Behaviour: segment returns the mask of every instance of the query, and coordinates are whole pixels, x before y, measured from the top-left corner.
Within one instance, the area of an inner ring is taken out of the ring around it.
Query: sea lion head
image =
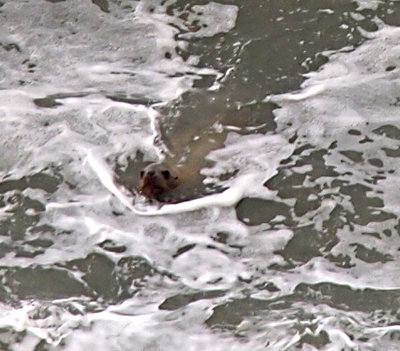
[[[177,179],[165,165],[153,163],[145,167],[140,173],[141,182],[140,183],[140,193],[146,197],[151,200],[154,199],[161,201],[164,194],[170,190],[176,188],[178,184]]]

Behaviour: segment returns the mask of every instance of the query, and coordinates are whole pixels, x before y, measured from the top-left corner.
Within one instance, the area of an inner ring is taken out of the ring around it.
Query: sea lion
[[[239,134],[268,133],[277,129],[272,111],[278,106],[268,102],[249,104],[238,109],[226,111],[226,107],[222,104],[221,111],[215,110],[208,100],[195,95],[188,101],[179,102],[179,118],[176,114],[175,109],[170,106],[164,110],[159,111],[159,116],[156,120],[157,134],[154,143],[163,150],[162,163],[152,163],[148,165],[142,152],[138,151],[134,157],[128,157],[128,162],[126,166],[117,164],[116,168],[117,182],[129,190],[135,195],[139,192],[149,200],[156,200],[162,203],[176,203],[195,199],[210,194],[221,191],[225,189],[222,183],[217,183],[234,176],[237,170],[222,174],[213,182],[204,182],[205,176],[202,170],[213,165],[213,161],[207,158],[211,151],[225,147],[226,136],[232,131]],[[162,174],[167,170],[172,177],[167,179]],[[150,175],[150,171],[155,171],[156,177]]]
[[[175,189],[178,184],[178,177],[172,174],[168,167],[162,164],[153,163],[146,166],[140,173],[140,184],[139,189],[140,193],[150,200],[164,201],[165,197],[169,191]]]
[[[223,185],[223,181],[235,176],[238,170],[233,169],[221,174],[210,182],[210,177],[206,183],[204,170],[214,165],[214,161],[207,157],[212,151],[223,148],[227,137],[231,131],[242,135],[260,133],[264,134],[275,130],[276,126],[272,111],[278,106],[268,102],[251,104],[227,112],[223,107],[222,111],[215,111],[212,107],[209,113],[204,112],[209,108],[209,102],[196,95],[196,100],[188,101],[185,106],[180,106],[180,114],[178,119],[173,111],[169,116],[167,110],[157,121],[158,132],[157,143],[161,143],[167,152],[164,153],[163,164],[179,177],[179,183],[177,187],[168,193],[168,198],[163,202],[174,203],[191,200],[211,194],[223,191],[227,188]]]

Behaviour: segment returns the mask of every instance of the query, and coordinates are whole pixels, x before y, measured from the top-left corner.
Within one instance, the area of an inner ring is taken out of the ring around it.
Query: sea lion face
[[[149,199],[155,199],[161,201],[163,195],[168,191],[176,188],[178,184],[177,177],[173,176],[169,169],[165,165],[159,164],[150,164],[141,171],[140,174],[141,179],[140,186],[140,193]]]

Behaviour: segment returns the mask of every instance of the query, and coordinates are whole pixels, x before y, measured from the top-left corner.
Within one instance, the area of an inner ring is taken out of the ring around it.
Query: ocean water
[[[400,350],[400,196],[400,38],[400,3],[395,1],[274,0],[165,1],[99,0],[8,0],[0,2],[0,350],[24,351],[207,350],[289,350]],[[179,201],[162,205],[148,204],[137,192],[140,167],[153,161],[169,163],[183,174]]]

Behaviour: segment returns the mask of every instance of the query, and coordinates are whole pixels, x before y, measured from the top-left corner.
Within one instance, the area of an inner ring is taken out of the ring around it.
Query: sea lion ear
[[[165,170],[161,172],[164,178],[167,180],[169,179],[171,175],[169,171],[167,170]]]
[[[145,173],[143,170],[140,172],[140,178],[144,178],[143,177]]]

